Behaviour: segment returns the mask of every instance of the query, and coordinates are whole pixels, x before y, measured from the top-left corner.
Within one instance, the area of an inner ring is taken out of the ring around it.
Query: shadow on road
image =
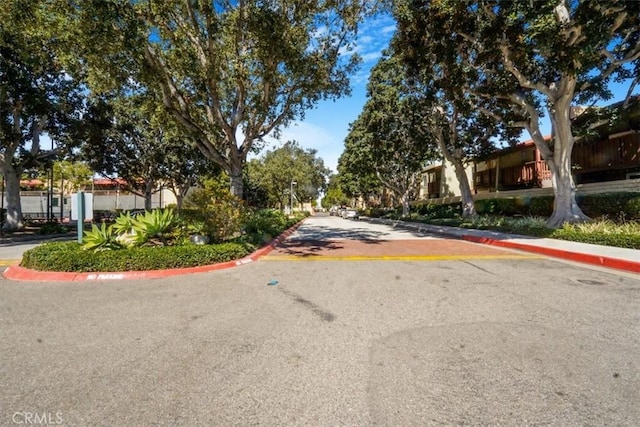
[[[289,255],[294,255],[304,257],[319,256],[321,251],[342,249],[345,247],[336,242],[324,240],[306,240],[302,242],[298,241],[287,241],[283,242],[278,245],[278,250]]]
[[[305,229],[301,228],[297,230],[296,235],[290,237],[290,240],[303,241],[312,240],[316,241],[329,240],[352,239],[374,244],[380,243],[384,237],[390,235],[390,233],[372,231],[365,228],[351,228],[347,229],[318,225],[314,225],[313,228]]]

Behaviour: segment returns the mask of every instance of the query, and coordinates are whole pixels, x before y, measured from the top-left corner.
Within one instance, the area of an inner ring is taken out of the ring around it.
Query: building
[[[572,165],[575,181],[579,190],[583,187],[596,188],[592,184],[610,183],[599,188],[608,188],[608,191],[640,191],[640,97],[635,97],[631,102],[629,109],[623,110],[621,102],[606,108],[593,111],[586,110],[574,119],[574,127],[578,129],[581,136],[577,137],[572,153]],[[532,140],[497,151],[483,159],[476,159],[467,166],[472,191],[478,196],[487,197],[486,193],[523,192],[535,189],[551,189],[551,171]],[[459,196],[459,185],[451,165],[444,163],[428,166],[423,170],[420,194],[420,199],[442,199]],[[617,119],[615,121],[607,119],[613,116]]]

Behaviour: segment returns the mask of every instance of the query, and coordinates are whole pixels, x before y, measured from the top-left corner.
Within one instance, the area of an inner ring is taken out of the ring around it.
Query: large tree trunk
[[[446,160],[453,165],[459,183],[459,187],[461,194],[461,200],[463,217],[472,217],[476,215],[475,206],[470,186],[463,163],[460,159],[460,153],[450,151],[444,140],[444,134],[438,133],[436,140],[438,145]]]
[[[547,221],[547,226],[551,228],[561,227],[563,223],[576,223],[588,221],[589,217],[585,215],[576,202],[576,188],[571,169],[571,157],[574,144],[574,139],[571,128],[570,115],[570,98],[567,96],[555,102],[555,109],[552,113],[555,127],[555,134],[553,156],[547,162],[552,173],[552,183],[554,194],[554,207],[552,215]]]
[[[402,213],[402,217],[405,218],[409,216],[410,212],[409,198],[409,194],[410,190],[406,190],[402,196],[401,195]]]
[[[20,196],[20,173],[10,164],[5,163],[2,173],[4,177],[6,203],[6,220],[2,227],[3,231],[16,231],[24,228],[23,217]]]
[[[230,188],[231,194],[241,199],[243,198],[243,176],[242,163],[240,162],[238,163],[234,162],[230,165],[231,167],[229,172],[230,178]]]
[[[144,198],[145,211],[150,211],[152,208],[153,186],[153,182],[149,181],[147,181],[146,183],[145,181]]]
[[[461,194],[462,213],[463,217],[468,218],[476,216],[475,206],[473,196],[467,175],[464,166],[460,160],[453,158],[453,164],[457,178],[459,182],[459,187]]]

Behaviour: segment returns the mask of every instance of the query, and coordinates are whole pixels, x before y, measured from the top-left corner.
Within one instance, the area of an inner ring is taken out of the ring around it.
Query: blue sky
[[[368,81],[370,70],[378,61],[384,49],[386,49],[396,27],[394,19],[387,15],[379,15],[368,20],[360,27],[355,51],[361,56],[363,61],[358,72],[351,79],[352,92],[350,96],[341,98],[335,101],[324,101],[319,103],[315,109],[307,111],[304,121],[298,121],[282,131],[280,139],[280,144],[290,140],[297,140],[303,148],[313,148],[319,151],[317,156],[323,159],[326,166],[336,172],[337,161],[344,149],[344,140],[348,132],[349,124],[355,120],[361,111],[366,99],[366,86]]]

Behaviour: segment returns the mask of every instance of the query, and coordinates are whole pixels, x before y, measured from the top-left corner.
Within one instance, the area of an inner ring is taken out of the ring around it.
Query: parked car
[[[353,209],[346,209],[344,214],[343,218],[348,219],[358,220],[359,219],[359,215],[357,210]]]

